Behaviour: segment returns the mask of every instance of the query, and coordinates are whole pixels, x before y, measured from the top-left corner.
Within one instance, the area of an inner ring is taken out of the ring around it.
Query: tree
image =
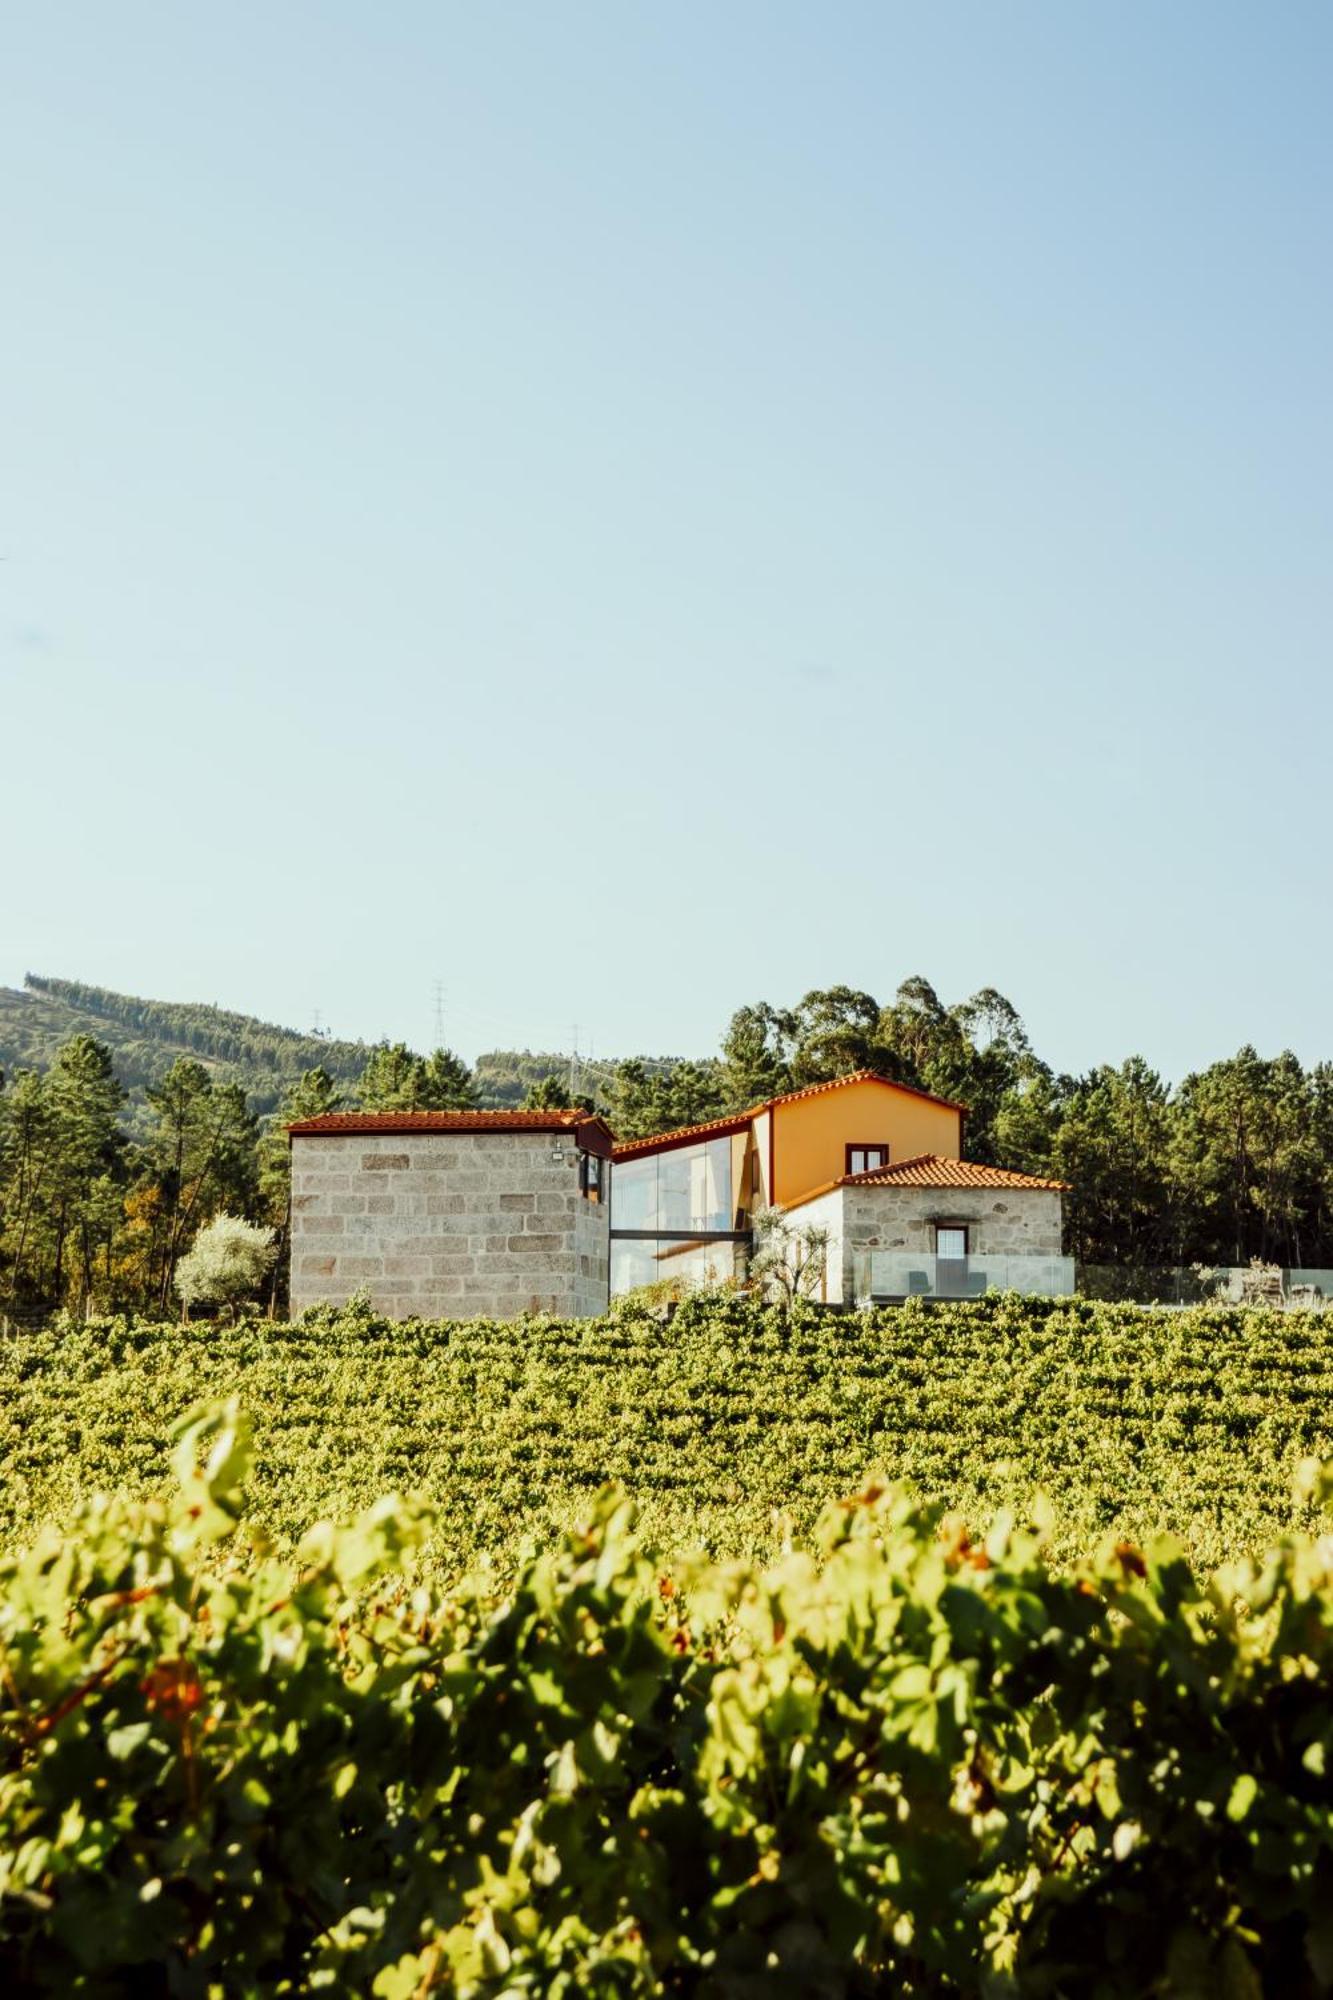
[[[658,1079],[664,1129],[700,1123],[722,1115],[723,1106],[717,1063],[682,1060],[671,1065]]]
[[[109,1265],[110,1241],[117,1225],[125,1149],[117,1124],[123,1093],[114,1075],[107,1046],[84,1034],[75,1034],[60,1046],[45,1077],[22,1071],[0,1106],[0,1243],[10,1263],[7,1297],[45,1304],[73,1300],[86,1309],[91,1297],[99,1258]]]
[[[791,1064],[792,1083],[797,1087],[828,1081],[866,1068],[896,1077],[901,1066],[879,1035],[881,1010],[878,1002],[866,992],[840,985],[808,992],[794,1011],[794,1046]]]
[[[594,1112],[594,1100],[585,1094],[571,1095],[564,1082],[556,1074],[550,1074],[529,1085],[522,1101],[520,1109],[540,1111],[580,1109],[590,1114]]]
[[[177,1263],[194,1229],[227,1200],[242,1208],[257,1199],[256,1121],[248,1110],[243,1089],[235,1084],[214,1085],[206,1069],[190,1058],[179,1058],[162,1082],[146,1093],[156,1121],[146,1150],[145,1175],[156,1181],[160,1191],[160,1224],[150,1245],[151,1277],[160,1309],[168,1305]]]
[[[732,1016],[723,1042],[720,1087],[722,1104],[726,1112],[741,1112],[792,1088],[791,1053],[796,1030],[794,1015],[761,1002],[740,1007]]]
[[[568,1089],[558,1076],[552,1074],[529,1086],[522,1100],[521,1108],[527,1110],[558,1110],[571,1108],[571,1099]]]
[[[7,1297],[12,1306],[22,1295],[40,1296],[40,1282],[33,1279],[33,1247],[41,1227],[45,1193],[53,1158],[55,1123],[44,1079],[30,1071],[20,1071],[3,1100],[0,1158],[4,1169],[4,1244],[10,1267]]]
[[[425,1060],[402,1044],[381,1043],[372,1051],[356,1088],[361,1107],[369,1111],[472,1109],[476,1101],[471,1075],[464,1063],[451,1050],[437,1049]]]
[[[1078,1081],[1064,1102],[1052,1149],[1052,1167],[1072,1185],[1066,1208],[1066,1231],[1073,1255],[1082,1262],[1120,1264],[1136,1270],[1174,1261],[1176,1229],[1170,1174],[1170,1115],[1166,1085],[1141,1057],[1132,1057],[1117,1069],[1104,1065]]]
[[[109,1193],[123,1173],[124,1143],[117,1124],[125,1093],[114,1074],[110,1048],[86,1034],[76,1034],[60,1048],[45,1083],[53,1125],[53,1167],[50,1192],[54,1241],[51,1293],[57,1300],[66,1296],[66,1251],[73,1244],[79,1303],[86,1307],[94,1288],[94,1266],[99,1250],[108,1249],[118,1210]]]
[[[789,1304],[798,1297],[812,1298],[824,1286],[831,1234],[827,1228],[795,1225],[781,1208],[769,1207],[756,1211],[753,1222],[756,1248],[749,1262],[749,1276],[762,1295],[772,1295]]]
[[[1060,1128],[1076,1085],[1073,1077],[1053,1075],[1042,1066],[1030,1075],[1020,1078],[1004,1097],[996,1113],[991,1135],[994,1163],[1041,1177],[1060,1177],[1057,1159]]]
[[[436,1048],[422,1066],[420,1089],[420,1108],[438,1110],[470,1109],[476,1106],[476,1095],[470,1071],[458,1056],[445,1048]]]
[[[1201,1260],[1241,1264],[1252,1258],[1296,1264],[1329,1246],[1320,1240],[1320,1222],[1327,1200],[1328,1161],[1318,1145],[1325,1083],[1315,1089],[1290,1051],[1266,1062],[1248,1045],[1233,1057],[1183,1079],[1174,1108],[1173,1172],[1182,1194],[1188,1225],[1189,1254]]]
[[[1001,1108],[1010,1094],[1050,1073],[1033,1054],[1022,1020],[1010,1002],[994,988],[984,988],[966,1000],[946,1008],[929,981],[917,974],[902,983],[891,1006],[881,1015],[880,1036],[897,1058],[900,1078],[967,1107],[967,1156],[989,1164],[998,1162],[995,1131]]]
[[[377,1045],[371,1052],[356,1086],[357,1101],[365,1111],[383,1111],[420,1108],[419,1098],[423,1060],[409,1050],[404,1043],[390,1044],[386,1042]]]
[[[893,1051],[901,1067],[902,1080],[914,1081],[924,1087],[934,1087],[926,1079],[948,1075],[952,1078],[966,1064],[966,1038],[956,1017],[945,1007],[932,984],[921,975],[913,975],[900,984],[893,1003],[882,1011],[878,1025],[879,1040]]]
[[[222,1211],[200,1230],[190,1250],[181,1258],[174,1275],[175,1287],[187,1315],[192,1305],[201,1304],[234,1309],[239,1302],[257,1294],[276,1257],[275,1232]]]
[[[290,1236],[291,1152],[287,1129],[288,1125],[338,1110],[342,1101],[333,1078],[321,1065],[311,1069],[285,1091],[275,1116],[258,1145],[258,1180],[261,1208],[275,1232],[275,1252],[270,1309],[276,1313],[285,1281],[285,1259]]]
[[[681,1060],[651,1072],[643,1059],[631,1058],[619,1063],[609,1093],[608,1119],[617,1136],[623,1139],[641,1137],[707,1121],[722,1114],[723,1101],[717,1064]]]

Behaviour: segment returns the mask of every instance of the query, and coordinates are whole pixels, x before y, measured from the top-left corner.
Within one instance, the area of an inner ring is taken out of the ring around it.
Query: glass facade
[[[737,1210],[732,1171],[733,1136],[725,1135],[614,1164],[611,1177],[611,1296],[669,1278],[687,1287],[740,1276],[750,1239]],[[698,1240],[732,1231],[732,1240]]]
[[[611,1237],[610,1294],[615,1297],[635,1288],[669,1279],[687,1286],[715,1283],[743,1274],[746,1239],[701,1241],[677,1237],[622,1238]]]
[[[611,1231],[640,1230],[666,1233],[730,1230],[737,1226],[732,1186],[732,1139],[725,1136],[615,1164],[612,1177]]]

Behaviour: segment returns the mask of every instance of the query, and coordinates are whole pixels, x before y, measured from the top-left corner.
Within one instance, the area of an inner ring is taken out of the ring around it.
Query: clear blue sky
[[[437,976],[455,1046],[593,1044],[599,1053],[712,1050],[734,1005],[843,980],[884,996],[919,970],[950,1000],[994,983],[1019,1005],[1042,1052],[1066,1068],[1141,1051],[1172,1075],[1250,1041],[1329,1057],[1333,584],[1333,9],[1318,4],[581,6],[4,4],[0,8],[0,739],[0,981],[32,969],[359,1034],[430,1041]]]

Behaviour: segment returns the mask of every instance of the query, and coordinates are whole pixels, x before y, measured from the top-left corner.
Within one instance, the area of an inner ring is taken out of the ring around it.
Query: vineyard
[[[630,1304],[598,1322],[393,1326],[353,1307],[290,1326],[163,1326],[112,1320],[0,1341],[0,1544],[25,1537],[96,1489],[150,1492],[166,1478],[168,1427],[200,1398],[237,1397],[254,1418],[256,1462],[250,1513],[284,1548],[316,1517],[345,1517],[389,1489],[419,1497],[435,1511],[428,1566],[444,1582],[486,1557],[508,1573],[529,1541],[547,1543],[611,1479],[633,1494],[645,1537],[658,1549],[767,1560],[810,1531],[824,1506],[875,1475],[903,1481],[975,1521],[1046,1495],[1057,1557],[1088,1553],[1111,1531],[1135,1541],[1169,1528],[1198,1563],[1212,1567],[1295,1526],[1290,1483],[1302,1458],[1333,1454],[1333,1316],[1198,1309],[1173,1313],[1102,1304],[1005,1300],[840,1315],[799,1308],[790,1319],[739,1298],[688,1301],[670,1321]]]
[[[390,2000],[552,2000],[673,1993],[703,2000],[837,2000],[837,1996],[1076,2000],[1312,2000],[1333,1990],[1333,1537],[1292,1536],[1203,1580],[1172,1541],[1113,1542],[1072,1568],[1050,1562],[1039,1527],[1000,1517],[982,1535],[896,1491],[872,1487],[824,1510],[811,1549],[768,1567],[654,1560],[615,1491],[591,1497],[574,1532],[519,1568],[503,1594],[483,1580],[442,1595],[421,1584],[416,1558],[430,1522],[391,1499],[347,1527],[315,1526],[287,1565],[248,1532],[250,1452],[244,1416],[226,1405],[200,1411],[178,1436],[173,1494],[144,1504],[99,1500],[0,1566],[0,1978],[10,1993],[179,1996],[346,1993]],[[1301,1507],[1333,1499],[1333,1467],[1299,1470]]]

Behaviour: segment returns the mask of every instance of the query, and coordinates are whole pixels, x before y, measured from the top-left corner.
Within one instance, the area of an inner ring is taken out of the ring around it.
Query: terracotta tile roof
[[[613,1158],[619,1159],[677,1147],[698,1138],[740,1131],[755,1118],[778,1107],[863,1082],[874,1082],[963,1114],[968,1107],[913,1086],[898,1082],[868,1068],[840,1077],[804,1087],[758,1103],[743,1112],[634,1140],[616,1143]]]
[[[287,1128],[289,1135],[297,1137],[335,1136],[342,1134],[407,1134],[417,1132],[512,1132],[519,1133],[570,1132],[595,1142],[596,1151],[610,1150],[611,1133],[603,1120],[580,1109],[548,1110],[409,1111],[328,1113],[292,1123]]]
[[[660,1150],[665,1150],[711,1136],[721,1136],[742,1131],[763,1106],[755,1110],[723,1117],[629,1141],[616,1142],[612,1157],[617,1160]]]
[[[954,1111],[965,1112],[968,1107],[954,1100],[946,1099],[924,1089],[886,1077],[871,1069],[864,1069],[781,1095],[756,1108],[751,1115],[775,1105],[782,1105],[858,1083],[875,1082]]]
[[[872,1186],[909,1186],[925,1188],[1034,1189],[1066,1192],[1068,1184],[1058,1180],[1038,1177],[974,1162],[924,1154],[856,1175],[844,1177],[834,1185],[855,1187]]]

